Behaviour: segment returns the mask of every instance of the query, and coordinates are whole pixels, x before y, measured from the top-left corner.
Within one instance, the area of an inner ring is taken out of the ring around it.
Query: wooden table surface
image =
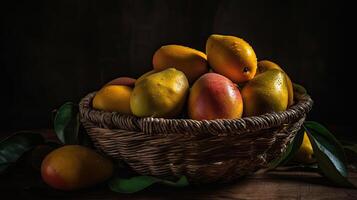
[[[197,187],[190,186],[185,188],[172,188],[165,186],[157,185],[135,194],[122,194],[111,192],[105,184],[91,188],[72,192],[63,192],[52,189],[45,184],[41,179],[39,172],[28,166],[25,160],[13,168],[7,173],[0,176],[0,200],[19,198],[24,199],[127,199],[139,200],[144,199],[156,200],[161,199],[225,199],[342,199],[357,199],[357,189],[350,189],[334,187],[328,180],[317,173],[283,168],[265,173],[258,172],[252,175],[242,178],[234,183],[223,185],[209,185]],[[350,169],[350,181],[357,185],[357,169]]]

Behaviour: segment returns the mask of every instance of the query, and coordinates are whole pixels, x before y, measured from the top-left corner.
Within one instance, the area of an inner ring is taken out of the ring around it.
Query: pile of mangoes
[[[289,106],[293,104],[293,93],[292,82],[285,72],[275,63],[265,60],[258,62],[253,48],[241,38],[214,34],[209,37],[206,43],[206,53],[187,47],[178,45],[167,45],[160,48],[155,52],[152,60],[153,70],[144,74],[136,80],[128,77],[120,77],[108,83],[97,92],[93,100],[93,107],[98,110],[113,111],[125,114],[132,114],[139,117],[184,118],[199,120],[228,119],[236,119],[245,116],[252,116],[272,112],[284,111]]]

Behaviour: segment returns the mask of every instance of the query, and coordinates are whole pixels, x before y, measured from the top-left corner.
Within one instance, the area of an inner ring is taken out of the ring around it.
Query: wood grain
[[[195,188],[191,187],[179,189],[160,186],[155,186],[144,191],[134,194],[120,194],[112,192],[104,185],[98,186],[94,188],[72,192],[63,192],[54,190],[45,185],[41,180],[38,173],[24,168],[18,168],[9,175],[0,177],[0,192],[2,197],[6,197],[5,199],[13,198],[38,199],[54,199],[58,198],[81,199],[120,199],[139,200],[144,199],[153,200],[176,199],[218,200],[233,199],[342,199],[346,200],[351,199],[357,199],[357,190],[353,189],[338,188],[331,185],[327,180],[316,173],[311,172],[293,171],[274,171],[264,174],[256,174],[242,179],[232,184],[220,185],[208,185]],[[350,180],[357,185],[357,173],[353,171],[350,175]]]

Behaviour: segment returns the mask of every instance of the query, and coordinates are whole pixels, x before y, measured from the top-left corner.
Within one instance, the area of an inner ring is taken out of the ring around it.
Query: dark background
[[[353,73],[349,71],[353,58],[347,55],[346,20],[346,5],[344,1],[312,1],[304,0],[282,1],[186,1],[166,1],[162,0],[148,1],[127,0],[123,1],[113,0],[98,1],[90,0],[44,0],[42,1],[14,1],[10,4],[1,5],[1,86],[1,130],[12,131],[26,129],[46,128],[51,126],[51,111],[67,101],[77,102],[87,93],[96,90],[106,82],[116,77],[125,76],[137,77],[152,68],[151,59],[155,50],[166,44],[182,44],[204,51],[206,39],[212,33],[235,35],[243,38],[253,46],[259,59],[269,59],[276,62],[282,66],[294,82],[304,85],[315,101],[313,110],[308,119],[319,121],[339,134],[354,137],[353,118],[346,115],[354,108],[355,101],[351,94],[354,88],[351,82]]]

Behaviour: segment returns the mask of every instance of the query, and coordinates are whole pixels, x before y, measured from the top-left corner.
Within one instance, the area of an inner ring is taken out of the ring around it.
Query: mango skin
[[[236,119],[241,118],[243,110],[243,103],[241,95],[239,90],[233,82],[227,78],[219,74],[215,73],[207,73],[200,77],[193,85],[190,92],[188,103],[188,114],[191,119],[200,120],[227,119]]]
[[[136,80],[136,79],[128,77],[120,77],[118,78],[117,78],[113,80],[112,80],[105,85],[105,86],[112,85],[122,85],[132,87],[134,87]]]
[[[130,114],[132,113],[130,107],[130,99],[132,92],[133,89],[131,87],[123,85],[106,85],[96,93],[95,97],[93,99],[93,103],[92,101],[93,108],[100,110],[111,112],[118,112],[124,114]]]
[[[242,94],[244,105],[244,116],[256,116],[270,112],[274,112],[285,111],[287,107],[288,103],[288,90],[286,78],[285,73],[280,70],[272,69],[260,74],[256,76],[245,85],[242,90]]]
[[[251,80],[255,75],[257,67],[257,58],[255,53],[253,49],[247,42],[242,39],[237,37],[213,34],[208,39],[206,43],[206,53],[208,61],[213,70],[218,73],[228,78],[236,83],[242,83]]]
[[[280,70],[284,72],[287,80],[288,92],[288,107],[294,104],[294,97],[293,84],[290,78],[279,65],[271,61],[267,60],[263,60],[258,62],[258,66],[256,75],[257,75],[271,69],[276,69]]]
[[[192,83],[203,74],[208,72],[207,57],[203,52],[187,47],[179,45],[165,45],[158,49],[155,53],[153,57],[153,64],[154,70],[159,71],[169,68],[175,68],[183,72],[186,76],[190,83]]]
[[[177,117],[181,112],[185,102],[189,89],[189,84],[187,79],[184,73],[174,68],[170,68],[165,70],[155,73],[147,75],[138,82],[135,87],[132,94],[130,101],[131,110],[135,116],[142,117],[172,118]]]
[[[95,185],[104,181],[111,177],[113,173],[113,165],[111,161],[103,157],[91,149],[82,146],[76,145],[68,145],[59,148],[53,151],[46,156],[42,163],[41,168],[41,172],[42,178],[47,184],[56,189],[63,190],[74,190],[89,187]]]
[[[316,159],[315,159],[313,150],[312,145],[306,132],[304,132],[303,140],[301,145],[299,149],[294,158],[295,161],[303,163],[310,164],[316,162]]]
[[[136,79],[128,77],[119,77],[113,80],[112,80],[106,84],[98,91],[93,99],[92,104],[93,108],[100,110],[111,112],[117,112],[125,114],[131,114],[130,105],[130,97],[132,92],[132,88],[136,85]]]
[[[135,87],[137,85],[148,76],[152,74],[159,72],[155,70],[150,70],[152,71],[149,71],[145,73],[138,78],[135,83]]]

